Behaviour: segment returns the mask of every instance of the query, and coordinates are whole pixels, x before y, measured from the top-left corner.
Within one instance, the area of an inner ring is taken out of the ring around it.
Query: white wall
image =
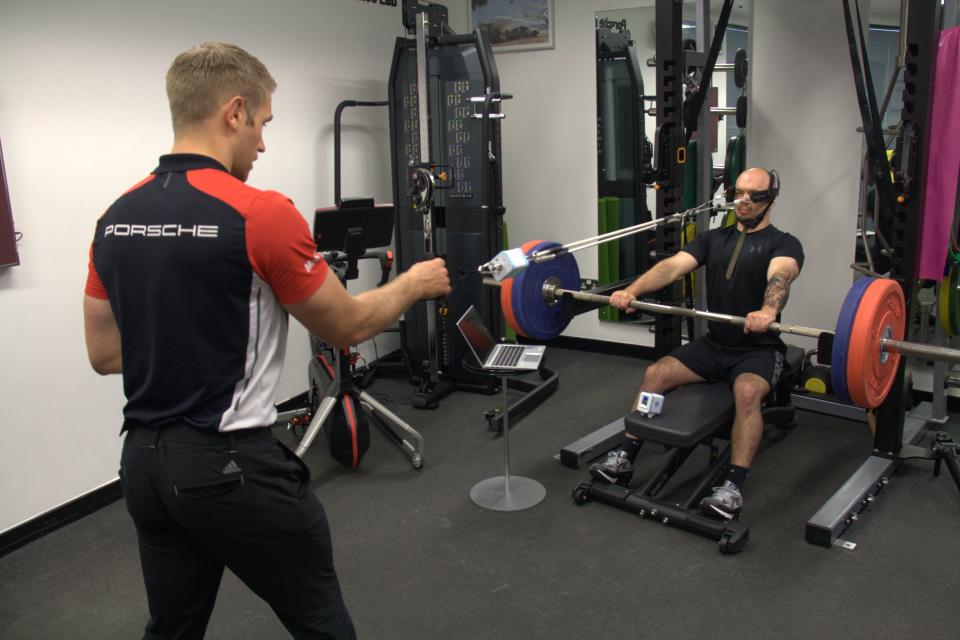
[[[853,273],[849,267],[854,255],[862,133],[855,132],[860,122],[841,5],[833,0],[765,0],[753,3],[749,84],[750,108],[747,133],[747,165],[777,168],[782,180],[782,192],[772,212],[773,224],[797,236],[804,246],[805,264],[800,278],[794,284],[784,318],[786,322],[832,330],[844,297],[852,283]],[[784,336],[788,342],[810,348],[814,342],[794,336]],[[869,8],[862,2],[861,10],[866,14]]]
[[[265,131],[266,150],[249,179],[252,185],[288,193],[312,225],[312,209],[333,202],[332,121],[335,105],[343,99],[385,99],[395,37],[403,34],[399,8],[352,0],[287,0],[270,4],[251,0],[223,0],[148,2],[144,0],[4,0],[0,8],[0,128],[15,225],[24,234],[19,246],[21,266],[0,272],[0,533],[115,479],[123,399],[120,377],[98,378],[87,363],[83,337],[81,307],[89,246],[96,219],[119,194],[150,172],[172,143],[163,77],[174,55],[201,41],[224,40],[237,43],[262,59],[280,84],[273,100],[275,119]],[[387,110],[350,110],[344,115],[344,195],[374,195],[380,203],[391,201]],[[304,389],[308,346],[305,332],[298,325],[292,329],[281,392],[288,396]],[[465,6],[456,5],[450,11],[457,23],[465,23]],[[366,282],[350,283],[351,290],[370,286],[374,273],[365,273]],[[381,355],[390,346],[378,340]]]
[[[568,242],[597,234],[596,109],[594,18],[596,12],[642,6],[653,6],[652,0],[555,0],[556,18],[555,48],[551,50],[527,51],[496,54],[502,90],[515,96],[504,108],[503,137],[504,196],[512,246],[517,246],[529,240],[540,239]],[[631,343],[652,344],[654,339],[646,331],[599,322],[597,312],[575,317],[563,335]],[[576,253],[582,277],[597,278],[597,250],[589,249]]]

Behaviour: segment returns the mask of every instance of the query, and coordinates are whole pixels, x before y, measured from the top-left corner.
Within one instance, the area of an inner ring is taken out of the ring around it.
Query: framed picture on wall
[[[20,264],[16,242],[16,233],[14,227],[3,162],[2,147],[0,145],[0,268],[18,265]]]
[[[554,48],[554,0],[470,0],[469,6],[471,27],[485,32],[495,52]]]

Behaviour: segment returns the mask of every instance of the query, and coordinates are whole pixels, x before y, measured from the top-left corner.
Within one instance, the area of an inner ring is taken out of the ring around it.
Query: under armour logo
[[[242,471],[238,464],[233,460],[231,459],[223,469],[221,473],[224,475],[239,473]]]

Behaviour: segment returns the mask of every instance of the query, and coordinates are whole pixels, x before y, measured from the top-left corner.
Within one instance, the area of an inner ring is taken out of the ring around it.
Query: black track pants
[[[266,429],[245,430],[231,434],[206,433],[182,424],[158,428],[130,426],[122,451],[120,477],[127,505],[136,527],[150,613],[145,639],[202,639],[215,601],[225,566],[268,603],[294,638],[352,639],[356,637],[334,569],[329,529],[324,509],[309,485],[309,471],[301,461]]]

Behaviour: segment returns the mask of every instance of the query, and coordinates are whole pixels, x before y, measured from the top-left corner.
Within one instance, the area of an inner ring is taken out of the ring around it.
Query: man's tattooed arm
[[[780,272],[775,272],[769,279],[765,292],[763,306],[770,309],[776,313],[780,313],[786,305],[789,295],[791,278],[787,274]]]

